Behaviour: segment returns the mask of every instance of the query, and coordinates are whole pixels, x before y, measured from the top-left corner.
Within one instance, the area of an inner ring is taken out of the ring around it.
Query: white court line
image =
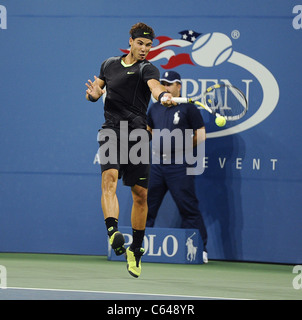
[[[21,290],[42,291],[60,292],[64,292],[85,293],[92,293],[109,294],[130,295],[155,296],[153,297],[160,296],[179,298],[181,301],[181,298],[204,299],[213,299],[226,300],[250,300],[252,299],[232,298],[222,297],[200,296],[181,295],[161,294],[148,293],[132,292],[124,292],[108,291],[86,290],[82,290],[66,289],[44,288],[34,288],[12,287],[8,287],[5,289],[1,289],[4,290],[8,289]]]

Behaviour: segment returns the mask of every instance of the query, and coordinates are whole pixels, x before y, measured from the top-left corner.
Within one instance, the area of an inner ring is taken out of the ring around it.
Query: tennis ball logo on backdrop
[[[172,69],[181,65],[185,64],[207,68],[212,68],[225,63],[236,65],[244,69],[254,76],[261,85],[263,92],[263,98],[260,106],[250,105],[250,109],[253,114],[244,121],[229,128],[206,134],[208,138],[220,137],[237,133],[244,131],[255,126],[264,120],[273,112],[277,105],[279,98],[279,87],[277,81],[269,70],[259,62],[248,56],[234,50],[232,40],[226,35],[222,33],[216,32],[204,34],[198,33],[192,30],[185,30],[178,33],[181,35],[180,39],[175,39],[165,36],[159,36],[155,39],[160,43],[152,48],[149,53],[147,58],[150,62],[154,62],[163,59],[169,60],[166,64],[160,65],[164,69]],[[208,82],[218,82],[218,80],[208,79],[183,79],[183,90],[182,94],[197,99],[198,83],[201,83],[202,90],[209,86]],[[242,80],[246,86],[246,96],[249,97],[249,87],[252,80]],[[189,80],[193,86],[193,92],[187,93],[187,84]],[[239,37],[239,32],[233,32],[233,38]],[[227,79],[220,79],[220,82],[231,83]],[[123,52],[128,53],[128,50],[122,50]]]
[[[0,6],[0,29],[7,29],[7,11],[5,6],[1,5]]]
[[[208,33],[208,34],[202,36],[197,40],[194,43],[192,47],[192,57],[195,62],[199,65],[205,67],[211,67],[216,66],[222,63],[228,59],[232,53],[232,43],[230,39],[223,34],[219,33],[211,33],[213,34]]]

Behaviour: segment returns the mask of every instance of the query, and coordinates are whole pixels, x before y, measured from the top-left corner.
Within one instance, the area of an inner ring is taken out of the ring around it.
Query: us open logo
[[[229,127],[212,132],[207,133],[207,138],[215,138],[235,134],[249,129],[257,125],[266,119],[275,109],[279,100],[280,93],[278,84],[274,76],[264,65],[252,58],[235,50],[232,40],[225,33],[215,32],[202,34],[192,30],[186,30],[179,32],[180,39],[173,38],[165,36],[159,36],[154,40],[160,42],[150,50],[147,59],[153,63],[158,61],[163,69],[167,70],[172,69],[184,64],[202,68],[215,68],[224,64],[228,68],[233,65],[235,69],[243,70],[247,78],[236,79],[222,78],[217,79],[209,78],[185,78],[183,75],[182,84],[182,95],[196,99],[200,98],[202,93],[210,86],[219,82],[223,82],[227,84],[233,84],[243,91],[249,102],[251,94],[251,85],[258,86],[257,96],[261,96],[256,102],[250,103],[248,115],[244,117],[241,122],[235,122]],[[237,29],[231,36],[235,42],[240,40],[240,33]],[[203,74],[206,69],[193,71]],[[128,53],[129,49],[121,51]],[[230,72],[224,73],[229,76]]]

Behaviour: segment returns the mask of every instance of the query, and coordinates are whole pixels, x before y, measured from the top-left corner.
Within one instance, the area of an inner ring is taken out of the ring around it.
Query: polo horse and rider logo
[[[192,237],[197,233],[195,231],[191,236],[187,238],[186,244],[187,248],[187,257],[186,257],[188,261],[193,262],[191,261],[195,261],[198,247],[194,246]]]

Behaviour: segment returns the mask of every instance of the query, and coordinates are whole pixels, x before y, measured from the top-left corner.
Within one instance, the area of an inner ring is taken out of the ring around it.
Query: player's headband
[[[135,30],[131,35],[132,39],[134,40],[136,38],[146,38],[153,41],[154,37],[151,33],[145,30],[139,29]]]

